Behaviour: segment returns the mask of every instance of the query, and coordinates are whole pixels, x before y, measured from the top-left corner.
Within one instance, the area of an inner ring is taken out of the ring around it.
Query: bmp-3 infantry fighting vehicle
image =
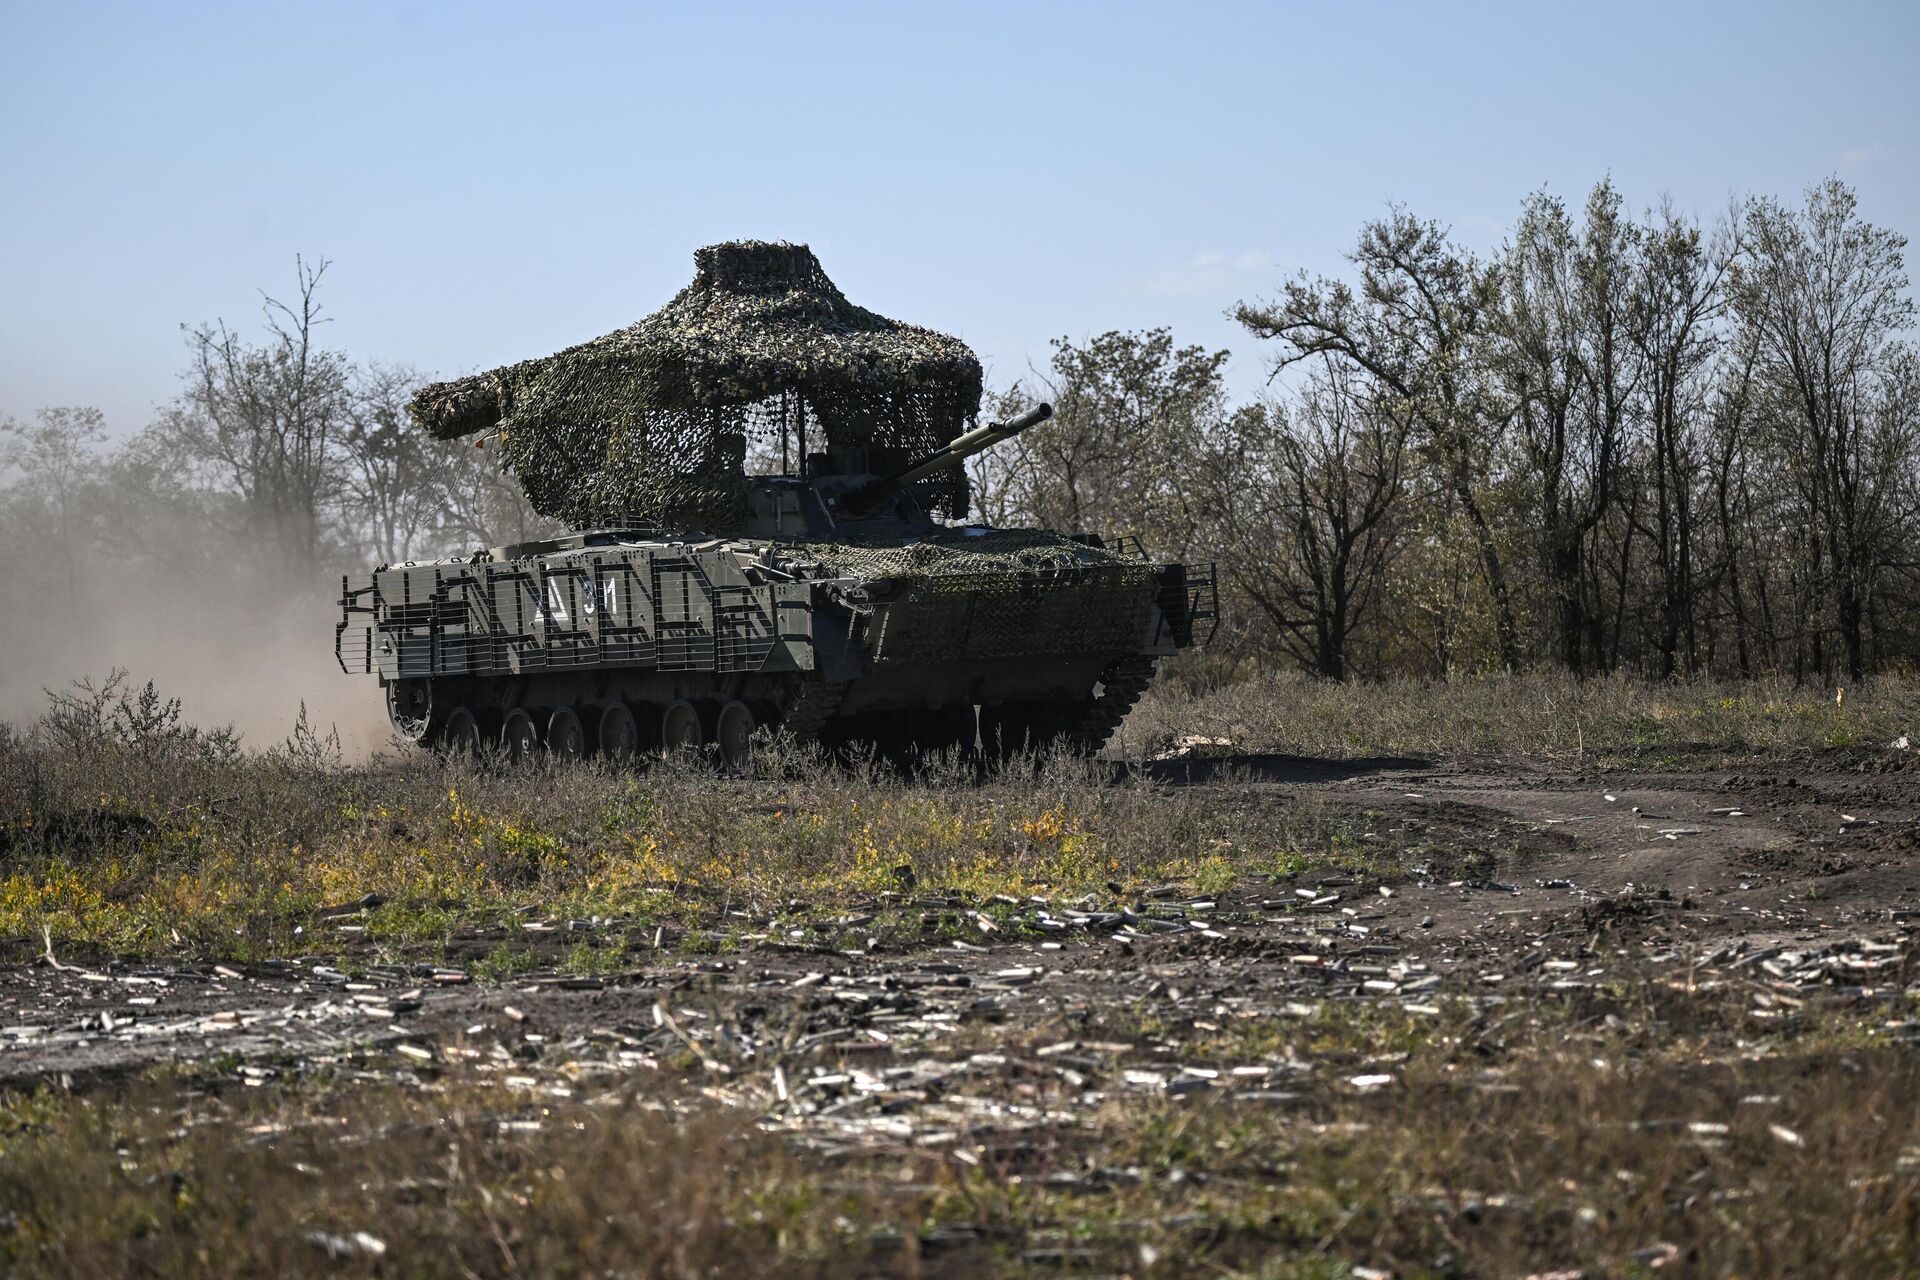
[[[647,321],[565,352],[423,390],[412,405],[415,420],[443,439],[477,434],[496,444],[536,510],[581,532],[437,561],[396,564],[344,578],[335,650],[344,671],[378,674],[399,736],[444,750],[500,743],[510,754],[611,755],[708,745],[736,764],[761,726],[832,744],[863,741],[890,755],[944,749],[1100,748],[1147,686],[1157,659],[1189,644],[1218,617],[1212,570],[1150,561],[1136,540],[967,525],[965,459],[1048,419],[1048,406],[977,428],[980,366],[958,341],[850,305],[804,246],[739,243],[700,250],[695,284]],[[745,458],[754,444],[772,474],[746,475]]]

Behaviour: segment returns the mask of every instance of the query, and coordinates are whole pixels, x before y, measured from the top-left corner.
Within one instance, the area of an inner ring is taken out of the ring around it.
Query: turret
[[[988,424],[960,436],[944,447],[896,472],[861,484],[845,492],[832,504],[837,512],[856,515],[879,508],[893,494],[903,491],[916,482],[938,471],[959,465],[969,458],[1049,419],[1053,412],[1051,405],[1043,402],[1027,412],[1005,422]]]
[[[916,534],[936,527],[914,496],[912,486],[1052,417],[1052,406],[1043,403],[1011,420],[988,424],[961,435],[948,444],[896,470],[876,476],[859,460],[869,453],[850,449],[839,451],[837,461],[861,468],[856,472],[827,470],[833,459],[818,453],[807,477],[766,476],[748,477],[746,536],[828,542],[846,536]]]

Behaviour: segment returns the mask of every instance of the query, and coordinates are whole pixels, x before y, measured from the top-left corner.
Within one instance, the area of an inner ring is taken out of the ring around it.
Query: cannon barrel
[[[962,463],[967,459],[1050,418],[1054,412],[1051,405],[1043,402],[1024,413],[1007,421],[986,424],[956,438],[947,445],[893,474],[870,481],[847,492],[840,500],[840,507],[854,512],[871,508],[890,494],[900,491],[934,472]]]

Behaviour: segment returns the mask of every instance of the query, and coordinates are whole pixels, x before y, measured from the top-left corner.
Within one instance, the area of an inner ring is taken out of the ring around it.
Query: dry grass
[[[107,741],[79,747],[40,734],[0,743],[0,943],[19,956],[44,946],[202,958],[241,958],[330,945],[319,926],[329,910],[371,898],[383,904],[363,917],[369,940],[418,953],[461,931],[536,910],[544,916],[617,917],[649,940],[659,928],[703,946],[728,946],[748,925],[809,937],[850,903],[890,891],[961,895],[973,901],[1038,892],[1115,898],[1150,882],[1215,883],[1241,869],[1338,854],[1351,818],[1309,801],[1276,801],[1256,824],[1202,796],[1080,760],[1025,761],[985,779],[955,764],[909,778],[880,769],[842,768],[773,744],[748,778],[723,777],[697,758],[659,763],[641,773],[592,766],[511,766],[474,760],[446,768],[420,754],[348,768],[315,751],[254,754]]]
[[[1163,881],[1210,892],[1238,872],[1348,857],[1354,815],[1296,799],[1272,798],[1257,815],[1219,808],[1218,800],[1104,764],[1026,761],[985,779],[956,764],[906,779],[881,769],[831,766],[792,750],[769,746],[749,778],[721,778],[700,761],[669,762],[638,774],[589,766],[510,769],[480,761],[446,769],[418,754],[348,767],[309,734],[266,753],[239,753],[228,740],[181,727],[160,702],[69,697],[29,733],[0,733],[0,947],[19,955],[45,945],[237,959],[316,946],[315,925],[329,909],[375,897],[365,937],[400,952],[430,950],[459,932],[524,913],[621,919],[650,941],[659,928],[701,947],[729,946],[748,926],[810,938],[852,902],[906,887],[979,899],[1040,892],[1111,899]],[[1746,752],[1828,750],[1886,742],[1908,723],[1917,687],[1886,678],[1836,704],[1830,693],[1773,686],[1656,686],[1544,677],[1452,684],[1329,685],[1281,676],[1263,676],[1196,695],[1176,678],[1135,711],[1120,746],[1133,752],[1189,731],[1229,738],[1244,749],[1328,756],[1407,754],[1443,759],[1468,751],[1685,762]]]
[[[1403,681],[1333,684],[1283,672],[1221,673],[1175,664],[1126,723],[1124,746],[1134,752],[1150,751],[1184,733],[1227,738],[1244,751],[1279,751],[1318,756],[1412,755],[1444,760],[1470,753],[1525,754],[1562,760],[1664,757],[1677,760],[1749,753],[1882,747],[1908,733],[1920,744],[1920,681],[1888,675],[1842,693],[1833,687],[1797,686],[1777,678],[1743,683],[1652,684],[1619,676],[1581,681],[1559,673],[1443,682]]]
[[[840,1275],[863,1242],[837,1227],[810,1174],[741,1118],[709,1109],[688,1114],[628,1100],[593,1108],[516,1107],[507,1096],[456,1087],[415,1090],[315,1082],[263,1095],[178,1094],[156,1082],[112,1103],[47,1097],[12,1100],[0,1145],[0,1203],[11,1217],[0,1231],[0,1257],[16,1274],[54,1276],[372,1274],[721,1276],[745,1257],[778,1255],[785,1275]]]
[[[1628,1276],[1675,1265],[1683,1274],[1903,1276],[1920,1264],[1920,1064],[1840,1008],[1758,1040],[1716,1029],[1734,1007],[1600,1026],[1575,1009],[1539,1002],[1512,1008],[1498,1032],[1461,1011],[1433,1021],[1390,1010],[1321,1013],[1279,1034],[1255,1027],[1252,1042],[1213,1041],[1214,1060],[1308,1063],[1283,1098],[1144,1100],[1114,1091],[1040,1098],[1077,1118],[1034,1131],[1001,1130],[989,1116],[951,1142],[884,1141],[855,1153],[816,1155],[771,1093],[734,1080],[718,1102],[672,1074],[538,1095],[472,1073],[350,1072],[248,1090],[214,1075],[200,1083],[158,1077],[121,1097],[13,1096],[0,1106],[0,1256],[20,1275],[265,1274],[730,1276],[1057,1274],[1345,1276],[1356,1266],[1400,1276],[1504,1276],[1559,1269]],[[1390,1079],[1372,1090],[1348,1083],[1362,1073]]]

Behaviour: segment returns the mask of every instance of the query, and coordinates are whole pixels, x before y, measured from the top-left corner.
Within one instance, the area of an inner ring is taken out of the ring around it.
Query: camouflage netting
[[[1005,530],[953,529],[909,541],[905,545],[898,539],[806,544],[792,548],[790,557],[815,563],[836,575],[876,579],[888,578],[913,580],[951,576],[1060,571],[1095,568],[1130,568],[1143,584],[1151,574],[1151,567],[1142,560],[1074,541],[1065,535],[1039,530]]]
[[[802,545],[793,549],[792,558],[813,562],[838,575],[891,580],[893,586],[882,598],[889,606],[869,637],[874,662],[915,664],[968,659],[1010,659],[1045,655],[1131,652],[1140,644],[1151,616],[1153,566],[1141,558],[1081,544],[1059,534],[1035,530],[978,530],[952,529],[902,545],[900,540]]]
[[[498,430],[505,459],[537,512],[582,527],[613,523],[729,532],[741,519],[743,466],[748,435],[778,433],[804,412],[810,450],[830,444],[898,446],[916,455],[941,447],[967,428],[978,413],[982,370],[971,349],[955,338],[891,320],[851,304],[836,288],[806,245],[731,242],[697,250],[695,280],[663,309],[627,328],[561,352],[422,389],[410,405],[415,421],[440,439]],[[920,496],[930,509],[962,518],[969,500],[964,470],[951,469],[921,482]]]

